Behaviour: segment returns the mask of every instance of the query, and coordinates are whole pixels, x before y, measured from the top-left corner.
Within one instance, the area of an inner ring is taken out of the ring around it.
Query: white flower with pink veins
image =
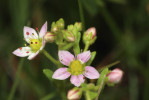
[[[13,52],[13,54],[20,57],[24,57],[28,56],[28,59],[31,60],[37,56],[40,51],[41,50],[43,49],[46,43],[44,39],[44,35],[46,34],[47,30],[47,22],[44,23],[46,24],[44,24],[39,32],[39,36],[37,33],[34,29],[26,26],[24,26],[24,37],[26,41],[29,45],[25,47],[21,47],[17,49]]]
[[[85,63],[90,59],[91,55],[90,51],[88,51],[78,54],[75,58],[70,52],[66,51],[59,51],[58,55],[59,57],[60,62],[64,65],[69,66],[68,68],[65,67],[57,69],[54,73],[52,77],[52,78],[60,80],[62,80],[67,79],[71,74],[70,82],[71,80],[71,83],[78,87],[83,83],[84,83],[85,79],[85,77],[86,77],[90,79],[98,79],[100,75],[99,74],[98,72],[94,67],[90,66],[85,66]]]

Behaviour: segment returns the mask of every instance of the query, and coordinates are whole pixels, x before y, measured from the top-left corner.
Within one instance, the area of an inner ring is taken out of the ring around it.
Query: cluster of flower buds
[[[67,29],[61,32],[63,32],[64,39],[69,42],[74,42],[77,37],[78,32],[82,30],[82,24],[78,22],[77,22],[73,25],[68,25]]]
[[[64,20],[62,18],[60,19],[56,22],[53,22],[51,26],[51,32],[56,33],[60,32],[59,31],[64,29]]]
[[[76,87],[68,91],[67,98],[69,100],[77,100],[81,98],[82,92],[79,88]]]
[[[113,70],[109,73],[107,75],[108,80],[107,83],[108,85],[112,84],[110,85],[115,84],[116,84],[120,82],[123,76],[123,71],[121,69],[117,68]]]
[[[74,42],[77,37],[79,31],[80,32],[82,29],[82,24],[78,22],[77,22],[73,25],[68,25],[67,29],[64,29],[64,20],[62,18],[57,21],[52,23],[51,27],[51,31],[46,33],[45,37],[44,38],[46,42],[51,42],[49,43],[56,41],[54,40],[58,41],[59,44],[59,39],[60,41],[64,39],[65,40],[68,42]]]
[[[52,23],[51,28],[51,32],[47,31],[49,32],[46,32],[46,36],[45,34],[44,38],[46,42],[50,42],[50,43],[54,42],[55,38],[56,39],[59,32],[64,29],[64,20],[62,18],[57,21]]]
[[[83,41],[85,44],[92,45],[95,41],[97,37],[96,36],[96,28],[94,27],[89,28],[86,32],[85,30],[83,37]]]

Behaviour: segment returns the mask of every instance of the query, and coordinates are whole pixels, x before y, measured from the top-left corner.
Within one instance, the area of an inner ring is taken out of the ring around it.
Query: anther
[[[34,43],[37,44],[37,42]]]
[[[25,52],[28,53],[29,53],[29,51]]]
[[[34,33],[31,34],[34,35]]]
[[[22,47],[18,48],[21,50],[22,50]]]
[[[33,42],[30,43],[33,44]]]
[[[84,75],[83,78],[84,79],[85,79]]]
[[[26,32],[27,35],[29,35],[29,32]]]
[[[38,28],[36,26],[36,31],[38,31]]]

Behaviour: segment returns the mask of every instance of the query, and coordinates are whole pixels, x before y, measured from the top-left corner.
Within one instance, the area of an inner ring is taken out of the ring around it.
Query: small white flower
[[[29,56],[28,59],[31,60],[34,58],[35,58],[36,55],[38,55],[39,51],[43,49],[45,45],[46,41],[45,43],[44,36],[47,31],[47,22],[45,22],[45,23],[42,27],[39,33],[39,37],[36,31],[32,28],[25,26],[24,27],[24,37],[26,41],[29,45],[30,46],[22,47],[21,47],[17,49],[13,52],[13,54],[20,57],[24,57]]]

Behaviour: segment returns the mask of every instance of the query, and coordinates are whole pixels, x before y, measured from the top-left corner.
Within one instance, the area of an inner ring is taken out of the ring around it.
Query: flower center
[[[85,69],[84,68],[80,61],[78,59],[76,60],[75,60],[72,62],[71,63],[68,70],[72,75],[79,75],[83,73]]]
[[[35,52],[39,50],[42,45],[42,41],[41,41],[37,39],[30,39],[30,47],[33,52]]]

